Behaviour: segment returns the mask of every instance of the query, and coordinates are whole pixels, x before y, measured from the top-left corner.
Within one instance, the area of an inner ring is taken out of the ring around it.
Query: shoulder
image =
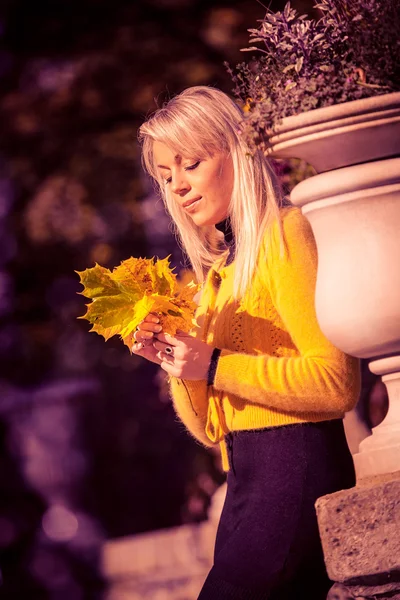
[[[259,264],[260,273],[269,281],[278,280],[296,272],[300,274],[307,270],[313,273],[317,270],[318,259],[317,248],[313,232],[309,221],[299,207],[289,206],[280,210],[280,223],[276,218],[265,238],[264,251]]]
[[[280,219],[281,229],[276,219],[272,227],[271,246],[271,251],[273,254],[275,250],[279,250],[279,243],[281,238],[280,231],[282,230],[283,236],[283,240],[286,250],[290,249],[294,250],[296,248],[300,250],[303,245],[315,247],[315,241],[310,222],[302,212],[300,208],[295,206],[291,206],[281,209],[280,214]]]
[[[301,208],[294,206],[289,206],[281,209],[280,214],[281,218],[281,222],[285,231],[286,232],[290,233],[305,229],[311,229],[310,224],[307,218],[302,212]]]

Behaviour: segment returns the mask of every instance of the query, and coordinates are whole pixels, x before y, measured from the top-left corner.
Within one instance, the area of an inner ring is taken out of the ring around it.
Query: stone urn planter
[[[316,294],[316,310],[321,329],[330,341],[348,354],[362,358],[372,358],[369,367],[375,373],[380,374],[388,390],[389,410],[386,418],[361,445],[359,454],[354,457],[358,477],[400,470],[400,93],[393,93],[315,110],[285,119],[278,131],[270,140],[272,157],[294,157],[304,159],[314,167],[318,174],[298,184],[291,193],[291,202],[300,207],[312,226],[318,249],[318,270]]]
[[[372,372],[381,375],[389,395],[389,409],[386,417],[360,445],[359,453],[354,456],[358,485],[354,488],[319,499],[316,506],[327,568],[331,579],[351,586],[355,594],[362,597],[400,597],[400,546],[398,531],[400,521],[400,485],[400,93],[393,93],[315,110],[284,119],[276,134],[270,138],[270,156],[279,158],[288,157],[304,159],[316,169],[318,174],[296,185],[291,194],[292,203],[302,208],[312,227],[318,250],[318,269],[316,291],[316,312],[321,329],[333,344],[350,355],[370,359],[369,366]],[[359,506],[372,507],[357,518],[351,508],[359,502]],[[394,495],[388,503],[387,492],[389,487]]]

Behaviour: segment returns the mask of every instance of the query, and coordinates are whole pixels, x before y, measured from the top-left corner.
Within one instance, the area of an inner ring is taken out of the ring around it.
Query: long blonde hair
[[[239,107],[222,91],[206,86],[196,86],[187,89],[170,100],[161,108],[157,109],[139,129],[138,139],[142,146],[142,163],[144,168],[157,183],[161,195],[174,224],[174,231],[181,247],[188,257],[198,282],[203,283],[208,269],[218,261],[227,250],[223,243],[224,236],[214,225],[199,227],[172,197],[153,161],[153,143],[157,141],[165,144],[182,156],[195,157],[199,160],[211,157],[214,153],[224,151],[232,157],[234,172],[233,190],[229,210],[229,216],[235,244],[234,298],[239,299],[243,297],[252,280],[261,243],[274,222],[278,222],[281,250],[281,256],[283,249],[283,234],[280,216],[280,208],[291,204],[283,195],[276,175],[262,152],[257,150],[252,156],[241,137],[240,128],[243,116]]]

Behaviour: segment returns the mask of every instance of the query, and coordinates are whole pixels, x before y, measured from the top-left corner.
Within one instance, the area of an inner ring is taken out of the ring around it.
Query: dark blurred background
[[[213,85],[230,94],[233,86],[223,64],[226,59],[233,65],[247,57],[239,49],[248,45],[248,27],[256,27],[266,10],[258,0],[2,0],[0,11],[0,505],[0,599],[77,600],[102,598],[105,586],[99,566],[99,553],[105,540],[205,520],[212,492],[224,481],[217,456],[196,444],[177,420],[167,394],[164,372],[135,356],[116,338],[107,341],[89,330],[91,325],[76,318],[84,313],[86,299],[76,293],[81,290],[75,270],[83,270],[97,262],[111,269],[129,256],[171,256],[177,273],[182,270],[182,258],[169,229],[169,220],[141,168],[136,134],[138,126],[157,106],[186,87],[199,84]],[[291,3],[302,12],[309,11],[312,1]],[[285,3],[276,1],[267,4],[276,10]]]

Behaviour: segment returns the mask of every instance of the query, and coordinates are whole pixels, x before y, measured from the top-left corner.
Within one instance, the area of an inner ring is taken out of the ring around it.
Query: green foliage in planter
[[[268,10],[258,29],[249,29],[251,47],[242,51],[257,51],[258,55],[249,62],[240,63],[235,70],[225,63],[235,85],[234,94],[243,104],[246,115],[244,134],[251,147],[266,146],[268,137],[282,118],[317,108],[400,90],[400,2],[396,0],[322,0],[314,6],[323,15],[317,20],[297,13],[288,2],[281,13]]]

